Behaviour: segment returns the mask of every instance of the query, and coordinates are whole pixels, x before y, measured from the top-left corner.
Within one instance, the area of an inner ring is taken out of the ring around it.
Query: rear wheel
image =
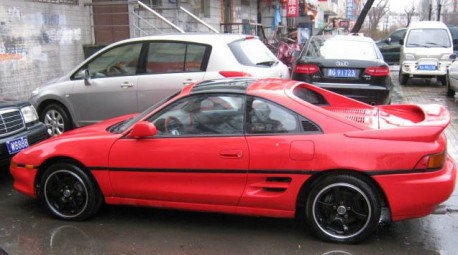
[[[455,96],[455,92],[450,86],[450,82],[449,75],[446,75],[445,78],[446,93],[447,97],[453,97]]]
[[[50,136],[55,136],[60,134],[71,129],[71,121],[69,115],[66,110],[61,104],[53,103],[46,106],[40,114],[40,120],[47,126],[48,132]]]
[[[408,74],[404,74],[402,71],[402,68],[400,68],[399,73],[399,81],[400,85],[404,85],[407,84],[408,78],[409,78]]]
[[[447,81],[446,82],[447,78],[446,75],[442,75],[444,76],[439,76],[437,77],[437,81],[441,83],[441,85],[446,85]]]
[[[52,215],[57,218],[67,220],[84,220],[96,213],[101,207],[103,200],[102,195],[95,183],[91,179],[83,170],[74,164],[66,163],[58,163],[48,168],[45,172],[41,180],[41,191],[40,195],[44,203]]]
[[[356,243],[365,239],[377,228],[381,213],[381,205],[380,200],[372,185],[361,179],[352,175],[329,175],[317,181],[313,187],[308,197],[306,205],[306,220],[308,225],[316,236],[324,240],[342,243]]]

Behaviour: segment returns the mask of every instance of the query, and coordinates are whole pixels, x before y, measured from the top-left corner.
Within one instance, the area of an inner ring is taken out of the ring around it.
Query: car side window
[[[153,116],[149,121],[155,124],[159,132],[158,133],[159,136],[192,136],[197,135],[201,136],[214,135],[243,135],[244,101],[244,96],[240,95],[216,94],[210,95],[196,95],[184,98],[174,103],[159,113]]]
[[[394,43],[399,43],[400,40],[404,38],[406,32],[405,30],[402,30],[394,32],[391,36],[391,42]]]
[[[270,102],[266,100],[254,98],[256,99],[248,100],[247,107],[248,107],[247,114],[247,133],[252,134],[266,134],[289,133],[295,133],[300,132],[297,119],[296,114],[274,103]]]
[[[88,63],[87,68],[89,72],[91,78],[99,78],[108,77],[136,75],[142,44],[140,43],[134,43],[120,46],[103,53]],[[76,79],[81,79],[80,75],[80,71],[73,77]]]
[[[207,46],[203,45],[177,42],[150,42],[147,56],[146,73],[153,74],[188,72],[205,71],[204,65],[206,62],[205,58],[206,54]]]

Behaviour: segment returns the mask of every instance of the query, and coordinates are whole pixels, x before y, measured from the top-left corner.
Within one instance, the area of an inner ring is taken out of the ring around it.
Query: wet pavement
[[[341,245],[319,241],[303,230],[297,228],[295,220],[236,216],[219,214],[174,211],[148,208],[136,208],[120,206],[105,206],[95,217],[83,222],[69,222],[53,219],[38,202],[21,195],[13,190],[11,175],[3,174],[0,178],[0,246],[5,252],[0,251],[0,255],[7,254],[14,255],[69,254],[98,254],[181,254],[198,255],[216,254],[220,255],[233,254],[343,254],[414,254],[418,255],[457,254],[458,220],[458,186],[451,198],[446,202],[441,214],[432,215],[419,219],[405,221],[381,227],[376,233],[363,243],[356,245]],[[449,143],[449,153],[458,160],[458,98],[445,98],[445,88],[432,81],[413,80],[401,87],[397,82],[397,76],[393,75],[396,84],[394,97],[392,103],[438,103],[446,106],[452,114],[452,121],[446,132]],[[395,66],[392,73],[397,74]]]

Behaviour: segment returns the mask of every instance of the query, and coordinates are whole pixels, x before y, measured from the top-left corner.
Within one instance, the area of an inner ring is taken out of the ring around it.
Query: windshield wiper
[[[257,65],[272,66],[278,62],[276,61],[263,61],[265,62],[259,62],[255,64]]]
[[[418,43],[410,43],[406,45],[409,47],[415,46],[418,47],[425,47],[425,45],[422,45]]]
[[[430,42],[426,42],[426,44],[440,47],[447,48],[448,46],[437,44],[439,43]]]

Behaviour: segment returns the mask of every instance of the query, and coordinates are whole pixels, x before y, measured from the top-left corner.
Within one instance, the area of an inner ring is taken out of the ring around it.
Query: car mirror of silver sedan
[[[87,69],[83,69],[82,71],[81,69],[80,75],[78,76],[83,77],[84,81],[84,84],[87,86],[91,85],[90,78],[89,70]]]

